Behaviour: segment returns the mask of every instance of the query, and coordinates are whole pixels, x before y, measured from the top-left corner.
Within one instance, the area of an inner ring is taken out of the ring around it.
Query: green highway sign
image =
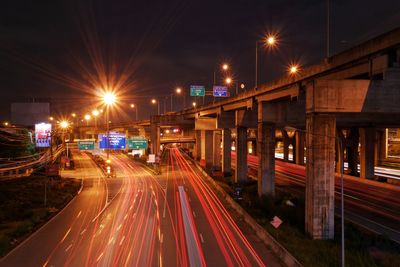
[[[128,149],[147,149],[148,145],[148,140],[142,137],[134,137],[129,139],[128,140]]]
[[[81,150],[94,150],[95,146],[95,141],[93,140],[85,140],[81,141],[78,141],[78,149]]]
[[[205,96],[205,86],[199,85],[191,85],[190,88],[190,96]]]

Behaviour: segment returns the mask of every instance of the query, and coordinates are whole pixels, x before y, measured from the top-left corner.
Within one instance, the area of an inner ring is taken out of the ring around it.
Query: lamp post
[[[135,109],[135,119],[137,122],[138,118],[138,107],[136,103],[136,105],[132,103],[131,105],[130,103],[130,107],[133,109]]]
[[[255,50],[255,89],[257,89],[258,85],[258,47],[260,43],[262,43],[271,48],[272,47],[276,45],[276,36],[272,35],[268,35],[264,40],[258,40],[256,41]]]
[[[89,121],[91,118],[92,117],[88,114],[87,113],[84,117],[84,118],[86,121],[86,125],[88,126]]]
[[[152,104],[157,104],[157,112],[158,110],[157,115],[160,115],[160,102],[157,100],[153,98],[151,101]]]
[[[94,110],[93,109],[92,114],[94,118],[95,126],[95,138],[96,140],[97,128],[97,116],[99,115],[99,111],[98,110]]]
[[[109,162],[109,122],[109,110],[110,106],[114,104],[116,101],[116,96],[111,92],[105,92],[103,96],[103,102],[105,103],[106,107],[106,127],[107,131],[106,136],[106,144],[107,158],[107,162]]]

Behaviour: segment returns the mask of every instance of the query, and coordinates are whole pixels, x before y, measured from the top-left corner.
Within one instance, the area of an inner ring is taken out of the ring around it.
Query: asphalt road
[[[111,160],[117,174],[116,178],[105,178],[87,155],[81,155],[75,158],[81,171],[78,175],[84,179],[84,187],[81,193],[60,213],[0,261],[0,266],[207,266],[280,266],[279,262],[253,235],[241,230],[235,220],[225,208],[192,164],[176,149],[170,149],[166,154],[165,163],[162,167],[162,175],[154,175],[147,169],[123,155],[112,155]]]

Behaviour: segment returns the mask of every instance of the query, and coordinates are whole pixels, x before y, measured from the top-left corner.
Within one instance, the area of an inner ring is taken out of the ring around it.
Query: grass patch
[[[341,249],[340,230],[340,218],[335,218],[335,239],[327,241],[325,240],[313,240],[308,237],[304,230],[305,226],[304,217],[305,215],[304,198],[300,198],[287,193],[278,191],[274,197],[270,196],[266,196],[259,198],[257,192],[257,182],[253,181],[243,185],[243,200],[239,201],[240,205],[261,225],[305,266],[340,266],[340,253]],[[400,246],[386,238],[367,232],[351,223],[345,222],[345,254],[346,266],[385,266],[389,267],[400,266]],[[232,182],[230,177],[215,177],[216,182],[228,193],[232,194]],[[282,219],[284,223],[277,230],[269,223],[275,215]]]
[[[52,217],[56,212],[64,207],[76,194],[80,187],[80,181],[76,179],[50,179],[46,177],[38,176],[32,176],[24,178],[4,181],[0,181],[0,256],[4,255],[14,246],[30,233]],[[46,207],[44,203],[45,185],[47,196]]]

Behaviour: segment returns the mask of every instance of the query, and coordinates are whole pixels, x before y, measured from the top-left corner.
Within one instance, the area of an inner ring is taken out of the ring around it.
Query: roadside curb
[[[261,226],[256,222],[256,220],[249,215],[230,195],[226,193],[224,189],[217,184],[214,179],[207,174],[198,164],[197,162],[191,159],[192,161],[205,177],[223,197],[228,203],[244,220],[252,229],[254,231],[258,238],[260,238],[266,246],[270,248],[282,261],[286,266],[293,267],[304,266],[289,252],[272,236]]]

